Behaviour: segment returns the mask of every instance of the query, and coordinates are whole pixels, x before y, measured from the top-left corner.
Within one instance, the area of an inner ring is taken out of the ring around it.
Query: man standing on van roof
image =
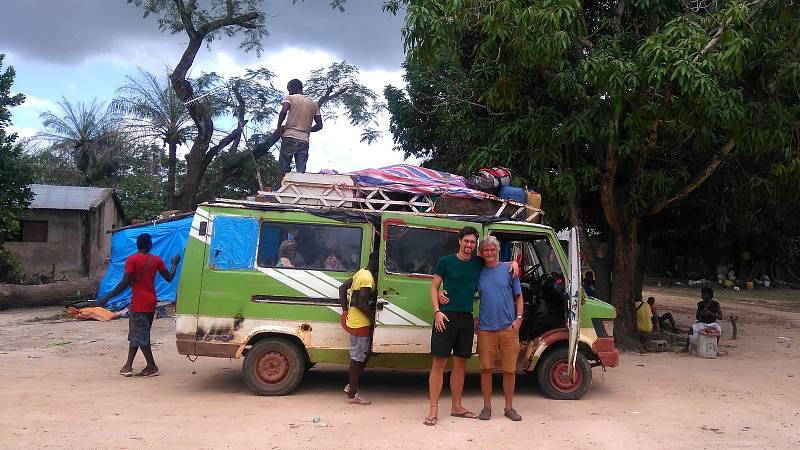
[[[503,377],[503,387],[505,403],[504,415],[513,421],[521,421],[522,418],[513,407],[517,360],[520,351],[519,330],[522,322],[523,302],[520,280],[509,273],[508,264],[499,262],[500,243],[495,236],[488,236],[480,242],[479,253],[485,264],[480,273],[478,284],[478,290],[480,297],[478,335],[478,349],[481,371],[481,388],[484,404],[478,418],[482,420],[489,420],[491,416],[492,376],[495,363],[499,359]]]
[[[115,288],[96,302],[100,306],[105,306],[110,298],[114,297],[130,285],[132,293],[129,316],[129,329],[128,340],[130,341],[127,362],[120,370],[121,375],[128,377],[133,375],[132,363],[140,347],[147,363],[146,367],[135,376],[151,377],[159,374],[159,369],[153,358],[150,341],[150,333],[157,301],[154,283],[156,273],[160,274],[168,282],[173,281],[180,258],[180,254],[173,257],[171,270],[167,271],[163,260],[158,256],[149,253],[152,247],[152,239],[150,234],[144,233],[137,237],[137,246],[138,252],[126,259],[124,276]]]
[[[278,119],[276,134],[281,137],[281,145],[279,153],[275,190],[279,189],[283,176],[291,170],[291,162],[294,157],[296,171],[303,174],[306,170],[306,165],[308,158],[310,132],[320,131],[323,127],[323,123],[318,104],[304,95],[302,82],[297,79],[291,79],[287,86],[289,95],[283,99],[282,106]]]
[[[339,297],[343,311],[343,327],[350,335],[350,352],[349,383],[345,388],[348,404],[368,405],[372,403],[360,396],[358,392],[360,378],[369,358],[371,347],[374,312],[370,304],[375,288],[374,274],[378,271],[378,257],[377,252],[372,252],[369,257],[368,265],[354,274],[351,278],[339,287]]]
[[[477,282],[483,263],[482,259],[473,254],[479,237],[478,232],[474,227],[466,226],[459,231],[459,249],[457,254],[444,256],[437,261],[430,293],[434,314],[434,324],[431,337],[431,352],[433,359],[429,380],[430,410],[424,421],[424,425],[435,426],[438,420],[438,402],[442,389],[444,368],[449,357],[453,355],[453,364],[450,380],[452,399],[451,416],[462,418],[477,419],[476,415],[463,407],[461,403],[466,363],[472,352],[474,330],[473,307],[474,295],[477,290]],[[510,270],[514,272],[514,277],[519,275],[518,265],[513,263]]]

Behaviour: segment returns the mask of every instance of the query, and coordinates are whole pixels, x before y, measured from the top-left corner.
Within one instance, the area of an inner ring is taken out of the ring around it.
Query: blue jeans
[[[282,137],[277,167],[276,183],[273,190],[276,191],[280,188],[281,182],[285,174],[291,171],[291,162],[294,157],[295,166],[297,173],[305,173],[308,156],[309,144],[308,142],[289,137]]]

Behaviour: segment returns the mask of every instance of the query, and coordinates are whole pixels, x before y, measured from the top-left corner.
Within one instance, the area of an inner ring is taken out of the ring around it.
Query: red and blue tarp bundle
[[[493,198],[490,194],[469,188],[464,177],[417,166],[404,164],[398,164],[376,169],[368,169],[351,172],[349,174],[357,185],[362,186],[381,187],[388,190],[411,194],[434,195],[446,195],[455,197],[474,198],[478,199]]]

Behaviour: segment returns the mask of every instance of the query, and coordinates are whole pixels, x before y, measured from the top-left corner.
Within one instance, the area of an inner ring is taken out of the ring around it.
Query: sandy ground
[[[542,396],[531,377],[519,375],[515,406],[525,419],[517,424],[503,418],[498,378],[495,382],[495,417],[487,422],[448,417],[449,398],[445,392],[439,424],[433,428],[421,425],[427,410],[427,378],[425,372],[369,370],[363,380],[361,392],[375,403],[370,406],[346,406],[341,389],[346,382],[345,368],[337,365],[313,368],[293,395],[282,397],[260,397],[249,394],[240,378],[241,360],[202,358],[193,363],[175,352],[173,319],[158,319],[154,327],[155,353],[163,375],[150,379],[124,378],[116,374],[125,357],[127,321],[104,323],[57,319],[60,308],[23,309],[0,312],[0,448],[402,448],[800,448],[800,320],[799,303],[792,302],[722,302],[724,314],[740,314],[739,339],[730,341],[730,324],[726,322],[722,350],[728,354],[712,361],[677,353],[623,353],[620,367],[603,372],[595,368],[593,386],[581,401],[552,401]],[[655,289],[645,293],[657,297],[662,310],[671,309],[684,330],[691,322],[696,292]],[[468,375],[464,405],[476,412],[481,406],[478,376]],[[326,426],[312,423],[316,415]],[[144,365],[142,358],[136,361],[137,370]]]

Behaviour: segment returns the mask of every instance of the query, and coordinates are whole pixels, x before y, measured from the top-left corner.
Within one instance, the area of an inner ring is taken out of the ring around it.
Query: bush
[[[21,267],[17,262],[12,252],[4,248],[0,248],[0,282],[5,283],[18,284],[22,283],[23,277],[23,272]]]

